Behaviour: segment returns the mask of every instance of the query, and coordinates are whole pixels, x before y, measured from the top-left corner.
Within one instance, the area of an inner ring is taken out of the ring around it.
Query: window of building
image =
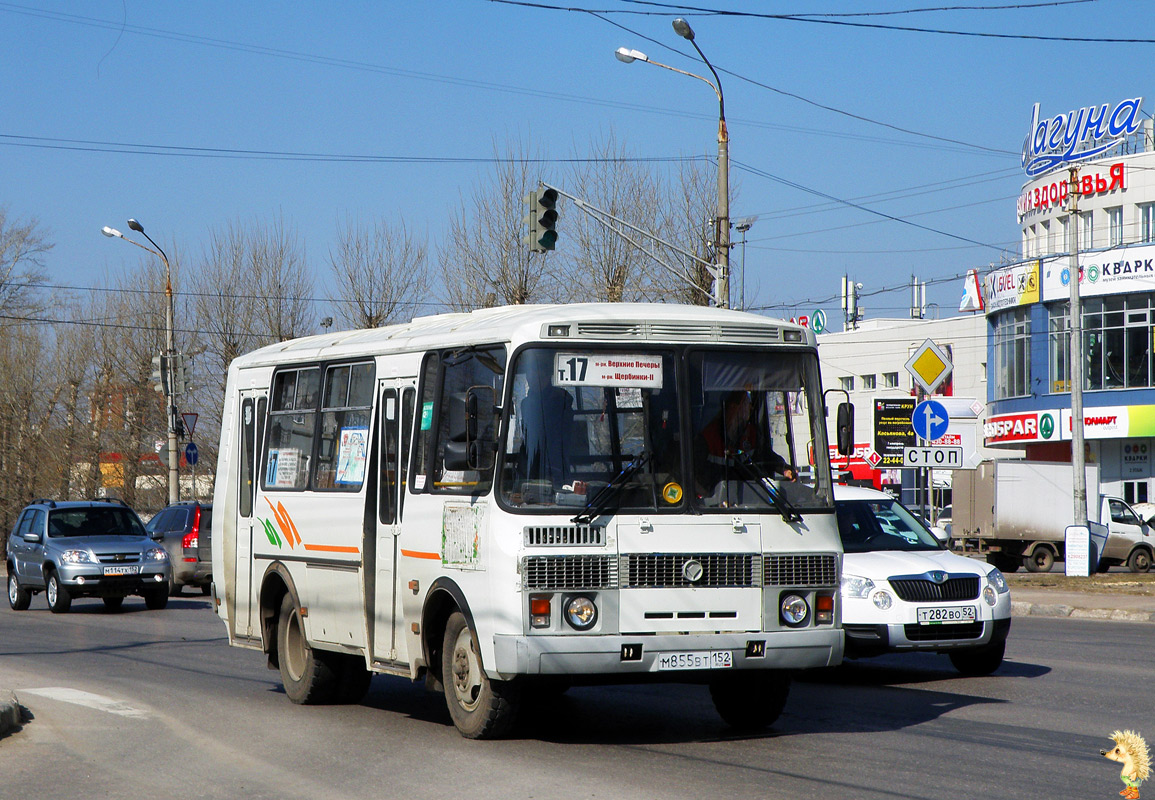
[[[1030,387],[1030,321],[1028,308],[1017,308],[1002,314],[995,320],[994,345],[996,361],[995,370],[995,397],[999,399],[1029,395]]]
[[[1123,210],[1121,206],[1108,208],[1106,210],[1108,218],[1109,238],[1109,246],[1117,246],[1122,244],[1123,238]]]
[[[898,372],[888,372],[883,374],[884,388],[898,388]]]
[[[843,390],[848,391],[854,391],[855,387],[855,381],[854,376],[842,376],[840,379],[840,385]]]
[[[1082,250],[1092,249],[1095,245],[1093,233],[1093,211],[1079,213],[1080,224],[1079,237],[1080,235],[1079,248]]]
[[[1155,203],[1139,204],[1138,209],[1140,220],[1140,234],[1142,242],[1151,242],[1155,241]]]
[[[1040,227],[1040,243],[1043,249],[1041,250],[1040,255],[1050,254],[1055,252],[1053,237],[1053,229],[1049,222],[1043,221]]]
[[[1153,298],[1145,293],[1083,300],[1083,356],[1085,365],[1084,388],[1092,390],[1149,387],[1154,385],[1151,346],[1155,332],[1155,310],[1151,306]],[[1051,309],[1048,351],[1052,392],[1068,392],[1070,387],[1069,304],[1064,304]]]
[[[1070,252],[1070,242],[1069,235],[1070,228],[1068,216],[1064,216],[1059,219],[1058,246],[1051,251],[1054,252]]]
[[[862,390],[872,390],[876,388],[876,374],[861,375]]]

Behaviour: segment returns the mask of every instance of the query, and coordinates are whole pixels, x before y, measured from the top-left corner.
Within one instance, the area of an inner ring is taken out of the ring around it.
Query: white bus
[[[677,305],[589,304],[503,307],[414,319],[410,324],[320,335],[272,345],[235,359],[228,372],[214,504],[213,597],[231,644],[263,651],[295,703],[358,702],[375,672],[407,676],[444,692],[453,723],[468,738],[490,738],[507,732],[522,700],[543,689],[595,681],[676,680],[706,684],[724,721],[747,729],[772,724],[785,704],[791,671],[839,664],[844,650],[838,598],[841,565],[815,339],[805,328],[734,311]]]

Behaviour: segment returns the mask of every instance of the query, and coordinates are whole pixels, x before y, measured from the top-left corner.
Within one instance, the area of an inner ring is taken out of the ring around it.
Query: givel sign
[[[1028,176],[1035,177],[1065,164],[1092,158],[1106,152],[1127,136],[1136,132],[1141,125],[1140,109],[1142,97],[1121,101],[1112,109],[1106,103],[1098,107],[1087,107],[1043,120],[1039,119],[1039,103],[1034,105],[1030,130],[1023,145],[1022,166]]]

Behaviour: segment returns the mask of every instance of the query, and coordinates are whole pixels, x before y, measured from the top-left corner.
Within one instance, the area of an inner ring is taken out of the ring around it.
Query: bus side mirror
[[[470,413],[469,404],[469,392],[452,394],[447,398],[448,422],[448,438],[450,443],[465,443],[476,437],[476,420]]]
[[[462,394],[454,394],[448,398],[448,436],[444,456],[445,468],[451,470],[488,470],[493,466],[497,449],[496,400],[496,390],[486,386],[473,386]]]
[[[849,455],[853,452],[854,424],[854,407],[852,403],[844,402],[837,407],[836,426],[836,441],[839,454],[844,455]]]

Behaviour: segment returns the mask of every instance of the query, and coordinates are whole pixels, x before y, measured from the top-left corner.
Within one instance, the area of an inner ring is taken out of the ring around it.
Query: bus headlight
[[[583,595],[570,598],[566,604],[564,614],[567,623],[576,630],[581,631],[589,630],[596,624],[598,616],[597,607],[591,598]]]
[[[790,627],[797,627],[802,625],[807,621],[809,614],[809,608],[804,598],[795,594],[788,594],[782,598],[780,606],[780,613],[782,621]]]

